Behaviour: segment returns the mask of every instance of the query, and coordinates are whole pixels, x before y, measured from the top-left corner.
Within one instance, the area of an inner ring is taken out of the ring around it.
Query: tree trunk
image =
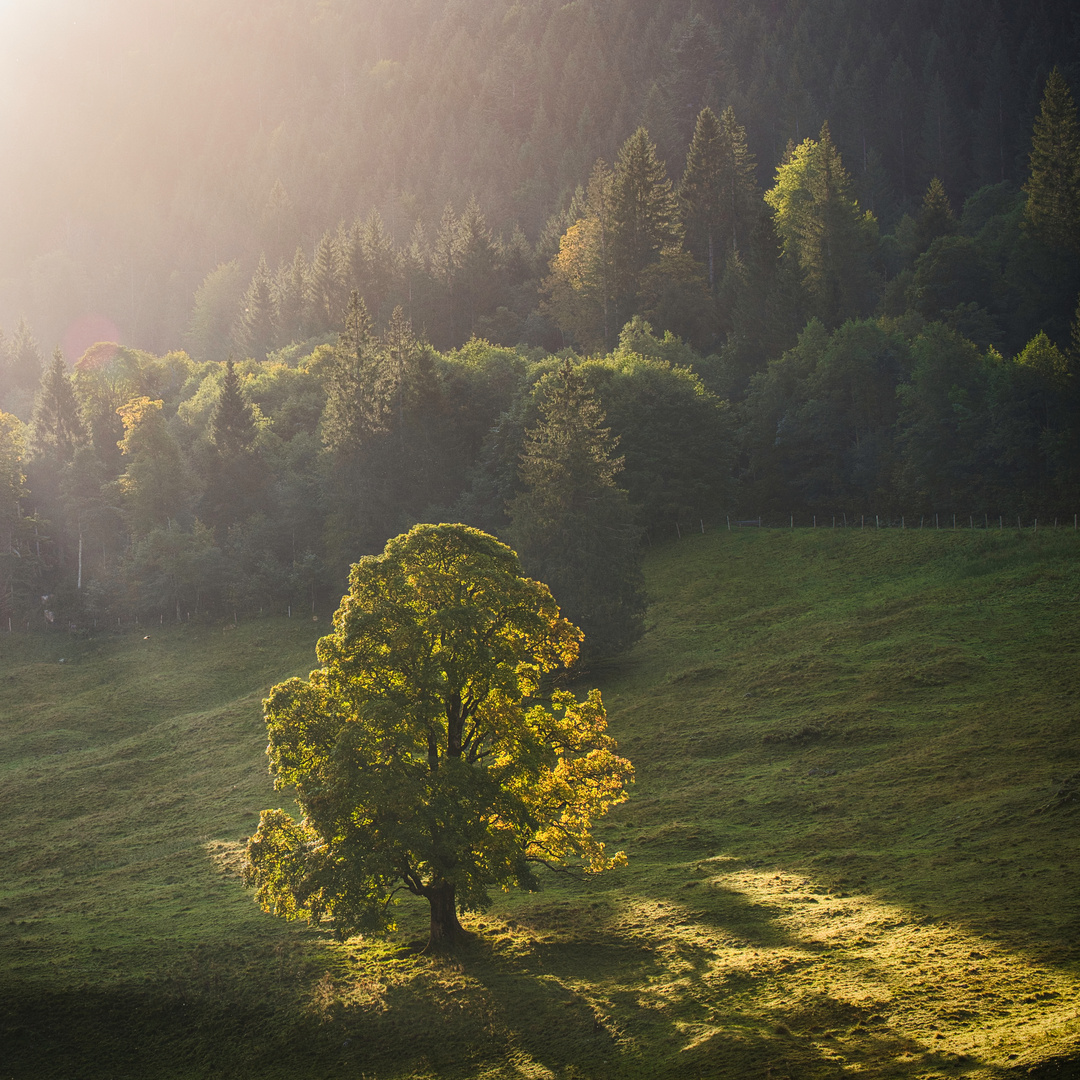
[[[426,893],[430,908],[430,927],[427,951],[434,951],[451,947],[466,933],[458,921],[455,900],[455,886],[451,883],[441,881],[430,886]]]

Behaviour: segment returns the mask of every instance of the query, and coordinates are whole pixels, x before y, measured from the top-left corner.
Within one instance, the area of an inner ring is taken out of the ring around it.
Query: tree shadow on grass
[[[621,905],[576,905],[567,901],[536,905],[521,914],[519,922],[477,935],[451,955],[418,959],[406,978],[384,989],[376,1008],[341,1006],[333,1022],[342,1033],[341,1058],[368,1069],[378,1064],[375,1053],[392,1031],[399,1042],[407,1025],[408,1058],[396,1060],[401,1075],[588,1078],[595,1077],[840,1077],[855,1067],[874,1075],[908,1080],[925,1075],[962,1076],[980,1067],[982,1076],[993,1075],[974,1058],[941,1051],[890,1026],[870,1005],[860,1006],[821,990],[785,999],[783,972],[814,961],[817,953],[775,923],[775,910],[728,889],[713,917],[726,934],[725,956],[695,935],[699,924],[679,905],[639,901]]]

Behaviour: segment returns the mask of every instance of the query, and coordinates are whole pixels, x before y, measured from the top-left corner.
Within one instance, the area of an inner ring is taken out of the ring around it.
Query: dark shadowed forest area
[[[268,611],[322,612],[337,599],[349,564],[417,521],[466,521],[506,539],[601,653],[622,649],[641,629],[640,549],[653,539],[744,518],[825,522],[1068,521],[1080,510],[1080,136],[1080,18],[1069,3],[613,0],[408,0],[150,3],[110,0],[89,13],[54,0],[55,20],[13,20],[0,73],[0,205],[7,207],[0,284],[0,618],[11,627],[86,628]]]

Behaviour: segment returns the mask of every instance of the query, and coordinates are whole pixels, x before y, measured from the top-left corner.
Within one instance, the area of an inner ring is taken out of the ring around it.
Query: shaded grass
[[[1058,781],[1080,770],[1080,543],[1070,534],[759,531],[694,537],[650,556],[650,631],[631,657],[592,675],[603,688],[613,732],[638,771],[633,797],[600,826],[606,842],[629,853],[630,867],[595,879],[554,878],[541,894],[502,896],[490,913],[465,920],[478,936],[452,957],[418,956],[425,912],[405,905],[399,939],[329,944],[316,933],[262,916],[236,881],[235,857],[260,808],[281,803],[266,774],[259,701],[271,683],[312,666],[312,625],[266,620],[231,631],[189,630],[111,641],[12,638],[2,642],[0,793],[5,812],[0,910],[1,1075],[22,1076],[745,1077],[936,1076],[1073,1075],[1080,1051],[1077,814]]]

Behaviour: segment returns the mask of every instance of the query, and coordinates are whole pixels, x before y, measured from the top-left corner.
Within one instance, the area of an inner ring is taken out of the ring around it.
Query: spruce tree
[[[745,246],[755,210],[754,160],[747,147],[745,129],[736,121],[733,109],[729,105],[719,120],[708,106],[699,113],[679,191],[687,232],[689,250],[707,266],[710,289],[714,290],[727,258],[739,249],[740,239]]]
[[[30,442],[31,454],[34,459],[47,459],[57,467],[70,464],[74,459],[76,450],[85,443],[86,433],[80,415],[70,376],[61,350],[57,347],[54,351],[51,362],[42,375],[34,410]]]
[[[222,456],[232,458],[239,456],[251,448],[255,434],[253,413],[251,407],[243,397],[232,356],[226,360],[220,395],[211,423],[211,437],[214,445]]]
[[[256,432],[253,410],[242,394],[238,376],[231,355],[226,361],[217,405],[210,423],[210,438],[213,452],[205,464],[203,477],[205,484],[200,511],[201,518],[216,530],[220,542],[224,543],[228,529],[251,515],[258,507],[263,471],[258,455],[254,451]]]
[[[1055,67],[1047,79],[1039,116],[1035,119],[1030,157],[1030,175],[1024,189],[1028,196],[1027,217],[1037,232],[1054,245],[1080,251],[1080,131],[1074,99],[1059,69]]]
[[[614,271],[617,317],[623,322],[632,316],[643,270],[657,262],[663,249],[681,246],[683,234],[678,205],[665,169],[646,130],[639,127],[620,150],[613,174],[611,201],[611,248]]]
[[[522,490],[509,504],[510,537],[529,575],[548,582],[558,601],[584,628],[591,655],[611,655],[629,646],[641,633],[644,607],[637,531],[626,492],[615,482],[625,462],[615,455],[618,440],[605,425],[605,414],[581,375],[567,362],[541,385],[540,422],[527,431],[519,468]]]
[[[470,336],[474,333],[479,316],[494,309],[497,290],[497,249],[490,229],[474,195],[468,202],[457,224],[457,246],[459,262],[459,289],[465,329]]]
[[[958,231],[958,225],[943,185],[939,177],[934,177],[930,182],[915,222],[915,235],[917,250],[921,252],[926,250],[935,239],[941,236],[952,235]]]
[[[234,335],[235,344],[248,356],[260,361],[265,360],[267,354],[278,343],[275,326],[274,297],[274,283],[264,257],[260,256],[259,262],[243,299],[241,313]]]
[[[311,270],[311,288],[313,303],[314,329],[318,332],[328,332],[340,326],[345,307],[346,270],[343,264],[343,256],[338,238],[328,230],[322,236],[316,248]]]

